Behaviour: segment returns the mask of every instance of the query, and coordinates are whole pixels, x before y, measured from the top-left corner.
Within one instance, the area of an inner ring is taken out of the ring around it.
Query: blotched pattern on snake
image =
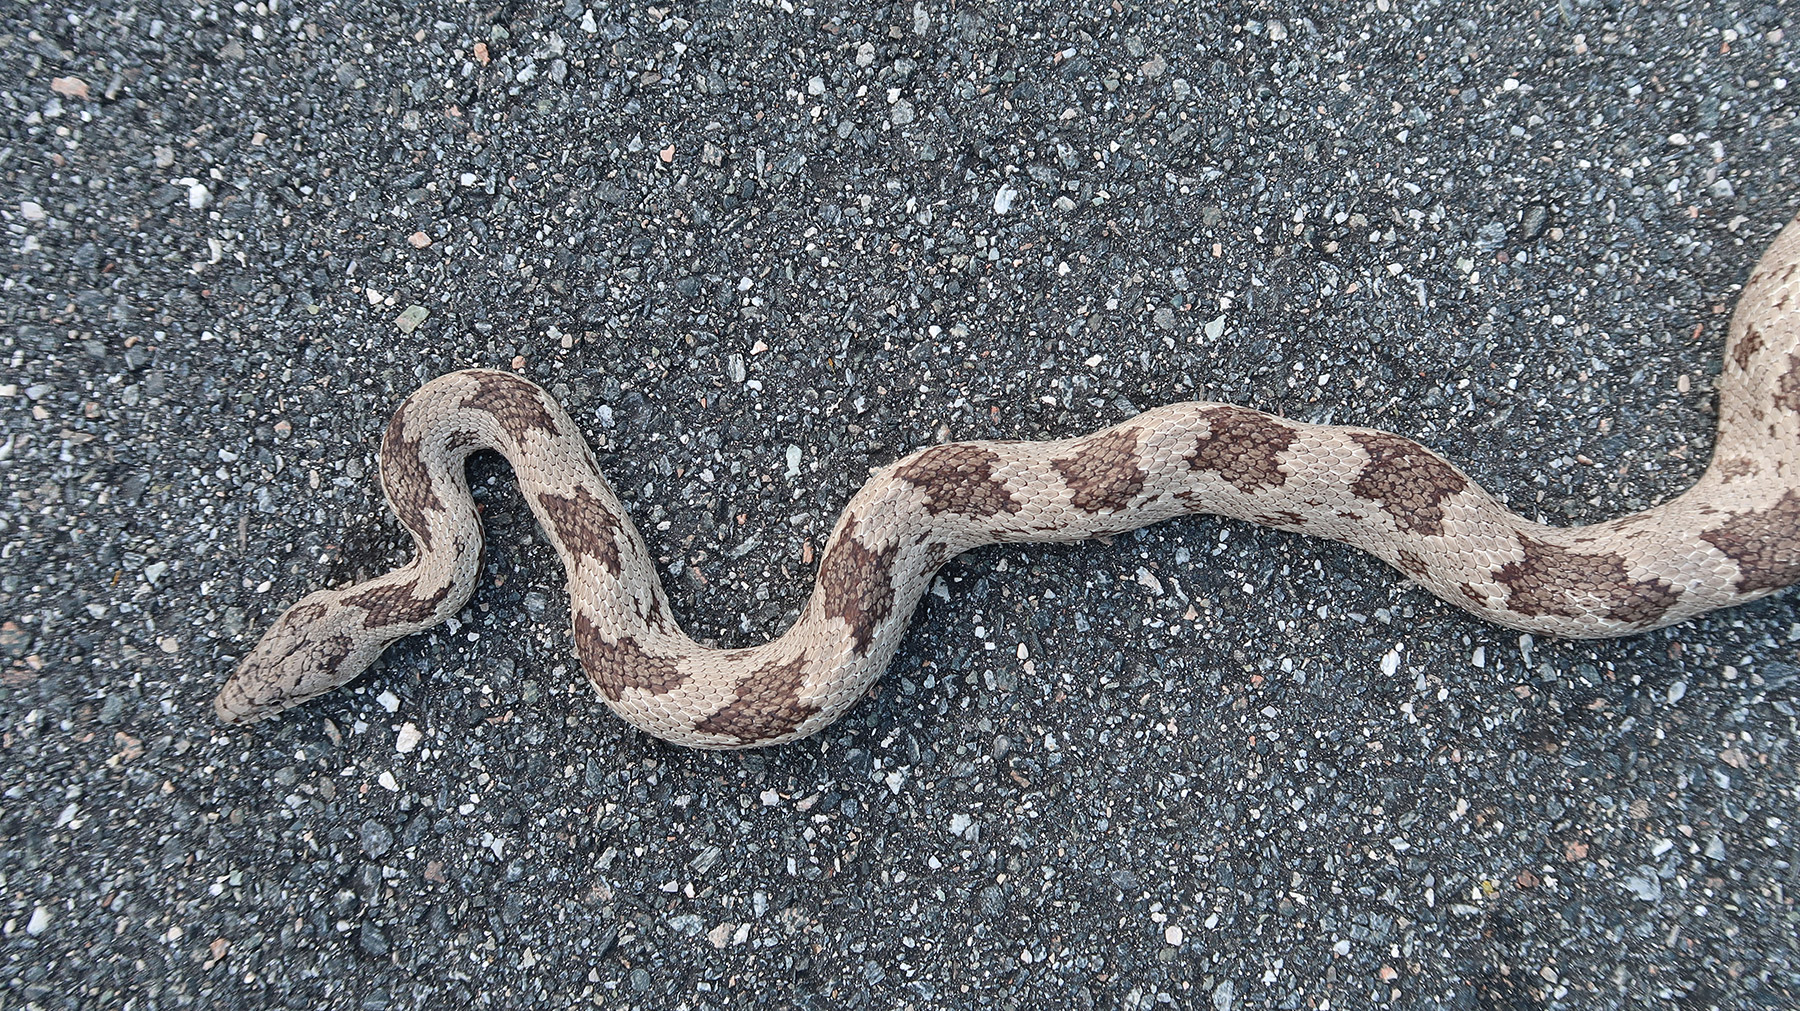
[[[932,446],[875,471],[845,509],[822,555],[815,587],[799,621],[779,639],[752,649],[709,649],[690,640],[676,625],[650,556],[573,420],[535,384],[500,371],[460,371],[432,380],[399,406],[381,447],[381,477],[389,504],[417,542],[417,557],[400,569],[353,587],[311,593],[283,613],[218,694],[215,711],[228,724],[279,713],[354,679],[397,639],[442,623],[466,605],[477,578],[483,536],[463,468],[471,452],[493,448],[509,459],[527,501],[566,566],[575,645],[588,677],[614,711],[645,731],[678,744],[709,748],[757,747],[802,738],[838,720],[888,664],[931,574],[957,553],[994,542],[1069,541],[1129,530],[1182,514],[1208,513],[1347,542],[1383,559],[1443,599],[1494,623],[1552,636],[1603,637],[1636,633],[1763,596],[1800,580],[1800,223],[1797,219],[1778,235],[1743,289],[1726,341],[1714,458],[1702,478],[1681,496],[1644,512],[1589,526],[1553,529],[1513,515],[1452,464],[1411,440],[1375,429],[1307,424],[1225,404],[1196,402],[1161,407],[1086,437],[1054,442],[967,442]]]

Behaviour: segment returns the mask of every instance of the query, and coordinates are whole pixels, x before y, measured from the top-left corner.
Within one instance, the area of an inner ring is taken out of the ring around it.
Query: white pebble
[[[1136,571],[1136,582],[1148,589],[1156,596],[1162,596],[1165,592],[1162,584],[1158,578],[1145,567],[1139,566]]]
[[[208,188],[199,182],[195,182],[188,187],[187,201],[190,209],[202,209],[210,203],[212,196]]]
[[[1006,214],[1011,208],[1018,193],[1009,183],[1001,186],[993,198],[993,209],[996,214]]]
[[[35,222],[47,219],[47,214],[43,207],[35,201],[25,200],[20,203],[20,213],[25,220]]]
[[[1401,646],[1397,645],[1382,657],[1381,664],[1382,673],[1386,676],[1392,676],[1399,670]]]
[[[51,921],[51,913],[46,907],[37,905],[26,927],[26,932],[33,937],[42,935],[48,928]]]
[[[381,786],[391,792],[398,792],[400,787],[396,779],[391,771],[384,771],[378,778],[377,782]]]
[[[396,735],[395,748],[398,753],[409,753],[415,750],[421,741],[423,736],[413,722],[405,722]]]
[[[383,690],[376,698],[376,700],[386,712],[391,713],[396,712],[400,705],[400,701],[398,697],[389,690]]]

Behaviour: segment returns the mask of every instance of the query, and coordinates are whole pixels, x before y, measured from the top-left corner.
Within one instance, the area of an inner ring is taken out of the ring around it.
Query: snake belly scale
[[[588,677],[613,711],[648,733],[678,744],[707,748],[755,747],[802,738],[838,720],[888,664],[930,576],[951,557],[985,543],[1075,540],[1129,530],[1187,513],[1215,514],[1349,543],[1381,558],[1446,601],[1496,624],[1561,637],[1610,637],[1644,631],[1761,597],[1800,580],[1800,222],[1782,230],[1748,279],[1731,322],[1719,384],[1719,424],[1713,460],[1694,487],[1660,506],[1607,522],[1572,528],[1545,527],[1508,512],[1453,464],[1409,439],[1379,430],[1302,423],[1235,406],[1200,402],[1163,406],[1088,436],[1055,442],[975,441],[932,446],[876,470],[848,504],[823,551],[815,586],[799,620],[781,637],[755,648],[708,649],[681,633],[647,550],[572,419],[540,387],[506,372],[458,371],[430,381],[398,407],[380,448],[381,478],[388,501],[417,544],[411,563],[363,584],[308,594],[281,615],[217,694],[215,713],[227,724],[262,719],[331,690],[360,675],[393,641],[444,622],[466,605],[478,578],[483,533],[463,468],[470,453],[491,447],[510,461],[525,498],[567,568],[574,643]]]

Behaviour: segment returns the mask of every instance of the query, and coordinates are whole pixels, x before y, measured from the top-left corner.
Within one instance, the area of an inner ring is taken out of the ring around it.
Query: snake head
[[[322,591],[309,595],[284,612],[241,663],[214,700],[214,711],[224,724],[248,723],[268,718],[347,683],[367,668],[388,644],[364,628],[365,611],[339,604],[342,592]]]

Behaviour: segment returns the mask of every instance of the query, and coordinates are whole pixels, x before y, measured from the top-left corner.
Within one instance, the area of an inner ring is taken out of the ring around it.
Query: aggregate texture
[[[1793,594],[1612,642],[1535,641],[1477,622],[1346,547],[1222,520],[1180,519],[1103,543],[984,547],[943,569],[878,691],[817,738],[751,755],[675,750],[612,720],[579,675],[558,564],[499,460],[477,457],[470,477],[491,535],[475,601],[447,627],[400,643],[357,686],[243,731],[213,723],[210,697],[282,606],[402,562],[408,541],[380,498],[373,461],[391,410],[426,378],[467,366],[514,370],[570,406],[653,553],[676,619],[698,639],[739,647],[779,634],[810,590],[823,537],[868,470],[938,441],[1067,438],[1176,400],[1224,400],[1302,421],[1378,426],[1430,444],[1521,512],[1561,525],[1612,518],[1680,493],[1709,458],[1726,311],[1766,241],[1800,209],[1800,23],[1778,4],[1475,3],[960,5],[264,4],[9,8],[0,17],[0,754],[0,1006],[13,1007],[1209,1008],[1736,1008],[1800,1006],[1799,598]]]

